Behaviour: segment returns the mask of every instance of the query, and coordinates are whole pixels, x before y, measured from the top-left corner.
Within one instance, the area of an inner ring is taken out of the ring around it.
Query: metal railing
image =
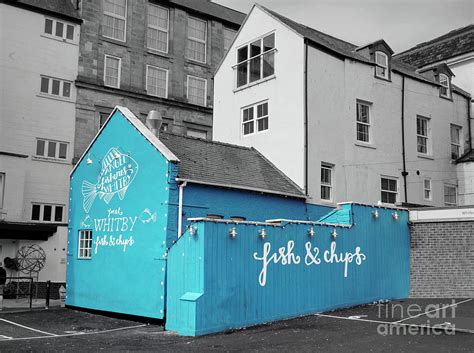
[[[3,298],[7,299],[13,296],[15,299],[24,298],[29,298],[29,308],[32,309],[33,295],[33,281],[34,281],[33,277],[8,277],[7,282],[4,287],[3,292]]]

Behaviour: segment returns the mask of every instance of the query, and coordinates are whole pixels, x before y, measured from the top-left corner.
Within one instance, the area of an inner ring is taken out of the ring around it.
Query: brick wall
[[[411,297],[429,297],[433,298],[438,297],[462,298],[474,296],[474,221],[465,221],[461,222],[438,222],[414,223],[410,224],[411,238],[410,244],[411,250]]]

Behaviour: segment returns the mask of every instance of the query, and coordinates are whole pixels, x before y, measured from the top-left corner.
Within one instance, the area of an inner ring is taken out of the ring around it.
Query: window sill
[[[115,44],[121,46],[126,47],[124,48],[129,48],[129,47],[126,42],[127,41],[122,41],[112,38],[106,37],[102,35],[101,37],[102,41],[103,41]]]
[[[447,100],[453,102],[453,100],[452,96],[445,96],[440,94],[440,98],[445,99],[443,100]]]
[[[36,96],[39,97],[44,98],[61,101],[63,102],[72,103],[74,104],[75,103],[74,100],[70,99],[71,98],[66,98],[59,96],[52,95],[41,93],[37,93]]]
[[[200,66],[205,68],[210,69],[210,65],[205,62],[202,62],[187,58],[185,58],[185,63],[189,64],[194,65]]]
[[[266,133],[270,130],[268,129],[265,130],[254,132],[253,133],[244,135],[243,133],[241,136],[243,138],[245,138],[258,135]]]
[[[174,61],[170,54],[166,52],[162,52],[158,51],[148,48],[146,50],[147,53],[152,55],[157,56],[168,59],[172,62],[173,61]]]
[[[337,207],[337,203],[333,201],[324,199],[320,199],[319,205],[320,204],[325,206],[336,207]]]
[[[252,82],[252,83],[242,86],[239,87],[234,89],[233,92],[235,93],[242,90],[255,86],[273,79],[276,79],[276,75],[274,74],[272,75],[260,80]]]
[[[417,157],[418,155],[418,159],[419,158],[430,160],[434,160],[434,157],[431,155],[427,155],[418,153]]]
[[[50,35],[44,34],[40,34],[40,38],[41,37],[54,40],[60,42],[69,44],[77,46],[78,45],[77,41],[72,40],[60,37],[58,37]]]
[[[31,156],[32,160],[44,162],[49,162],[61,164],[68,165],[72,164],[67,160],[64,160],[60,159],[43,157],[37,156]]]
[[[388,82],[392,82],[393,81],[389,78],[382,77],[380,76],[374,75],[375,78]]]
[[[375,149],[376,149],[376,146],[374,144],[361,142],[360,141],[356,141],[354,144],[357,146],[366,148]]]

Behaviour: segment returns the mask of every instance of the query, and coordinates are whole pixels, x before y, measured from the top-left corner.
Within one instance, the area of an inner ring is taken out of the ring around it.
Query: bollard
[[[64,286],[62,284],[61,287],[59,289],[59,295],[61,302],[61,307],[65,307],[66,290]]]
[[[46,283],[46,287],[45,302],[45,309],[49,309],[50,303],[50,294],[51,282],[49,279]]]

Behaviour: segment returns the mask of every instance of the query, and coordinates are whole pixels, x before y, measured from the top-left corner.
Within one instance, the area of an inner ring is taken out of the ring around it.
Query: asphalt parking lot
[[[158,324],[150,324],[62,308],[16,312],[4,312],[0,314],[0,352],[37,351],[155,351],[171,352],[194,351],[271,351],[313,352],[317,350],[332,352],[470,352],[474,346],[474,301],[470,299],[428,299],[415,301],[411,300],[363,306],[321,314],[317,314],[230,332],[199,337],[181,337],[166,331]]]

